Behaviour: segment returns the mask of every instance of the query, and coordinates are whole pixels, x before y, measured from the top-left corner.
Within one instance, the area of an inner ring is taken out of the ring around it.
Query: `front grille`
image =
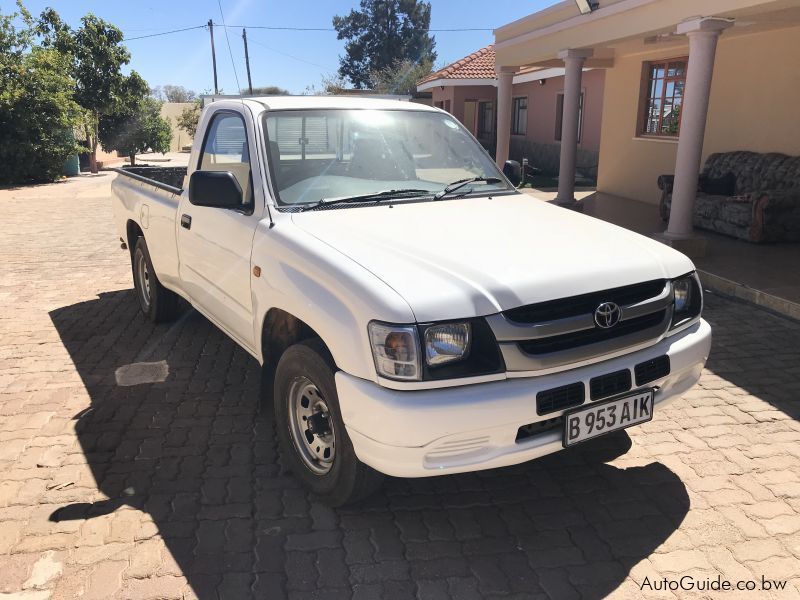
[[[669,281],[661,279],[516,308],[486,317],[501,351],[507,371],[541,371],[571,367],[577,363],[597,359],[654,343],[666,332],[672,317],[673,291]],[[603,302],[613,302],[620,307],[620,320],[610,328],[602,328],[596,323],[595,312]]]
[[[590,381],[590,396],[591,400],[596,400],[625,392],[631,389],[631,373],[629,369],[625,369],[616,372],[592,378]]]
[[[503,312],[507,319],[519,323],[536,323],[566,318],[593,312],[600,303],[607,302],[613,302],[621,306],[641,302],[659,295],[664,288],[667,281],[660,279],[638,284],[585,294],[577,296],[528,305]]]
[[[637,364],[634,369],[637,387],[664,377],[670,373],[670,362],[668,354]]]
[[[571,384],[539,392],[536,397],[537,409],[537,414],[542,415],[565,409],[570,407],[577,406],[583,403],[585,395],[584,385],[581,381],[577,383]]]
[[[639,317],[623,321],[614,327],[607,329],[595,328],[582,330],[566,334],[539,339],[526,340],[519,343],[520,349],[527,354],[532,355],[546,354],[597,343],[624,336],[642,330],[657,326],[665,317],[665,309]]]

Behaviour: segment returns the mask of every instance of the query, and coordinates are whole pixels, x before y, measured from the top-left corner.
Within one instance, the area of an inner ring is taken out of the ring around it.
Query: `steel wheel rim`
[[[292,383],[289,390],[289,409],[290,431],[293,443],[303,463],[309,470],[318,475],[323,475],[329,472],[332,467],[335,456],[335,431],[334,426],[327,403],[316,385],[306,377],[298,377]],[[313,433],[312,417],[318,423],[324,420],[329,431],[323,433]]]
[[[149,272],[145,258],[143,254],[140,251],[137,255],[136,268],[137,271],[138,289],[140,301],[145,311],[149,309],[150,301],[150,287]]]

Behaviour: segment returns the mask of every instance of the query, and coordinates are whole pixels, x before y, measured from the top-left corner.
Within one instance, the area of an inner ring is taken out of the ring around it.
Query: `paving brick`
[[[764,527],[770,535],[787,534],[791,534],[800,531],[800,515],[792,514],[794,515],[783,515],[762,521]]]
[[[129,254],[117,251],[108,198],[111,173],[75,178],[56,185],[0,190],[5,220],[0,237],[0,505],[0,593],[50,594],[54,598],[92,597],[145,598],[489,598],[493,600],[585,597],[676,597],[638,588],[643,577],[718,572],[729,578],[790,577],[800,562],[800,430],[793,400],[800,391],[797,346],[800,324],[709,294],[705,314],[714,327],[715,343],[700,384],[657,414],[654,421],[626,431],[632,444],[620,452],[601,443],[506,469],[447,477],[388,481],[383,492],[353,507],[332,510],[304,492],[279,457],[269,411],[259,411],[260,373],[257,363],[193,310],[173,324],[152,325],[140,316],[131,288]],[[166,381],[118,387],[115,370],[133,363],[163,361],[170,367]],[[45,212],[58,222],[44,234],[36,215]]]
[[[674,573],[681,574],[695,568],[712,570],[712,567],[702,552],[695,550],[679,550],[650,556],[650,561],[657,572],[662,573]]]
[[[732,547],[733,556],[741,563],[752,561],[758,562],[774,556],[788,556],[789,554],[782,544],[778,541],[774,539],[760,539],[756,540],[749,540],[741,542]]]

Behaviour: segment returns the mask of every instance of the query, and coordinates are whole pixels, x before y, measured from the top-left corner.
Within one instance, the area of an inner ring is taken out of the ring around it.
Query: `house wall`
[[[185,108],[191,107],[193,103],[182,103],[164,102],[161,107],[160,116],[169,120],[172,134],[170,145],[170,152],[179,152],[183,146],[190,146],[193,142],[193,138],[187,133],[177,127],[177,119]]]
[[[564,76],[547,79],[543,86],[537,80],[513,85],[513,97],[527,96],[528,100],[528,113],[526,135],[511,135],[509,157],[515,160],[520,160],[524,157],[528,158],[531,164],[549,174],[558,173],[560,154],[560,142],[555,139],[557,106],[557,95],[564,92]],[[605,76],[603,70],[589,70],[582,74],[582,88],[584,95],[584,107],[581,137],[578,146],[577,170],[584,175],[592,177],[597,173]]]
[[[542,86],[537,80],[513,85],[513,97],[527,96],[528,100],[528,113],[526,135],[511,135],[510,158],[517,160],[527,157],[532,165],[550,174],[557,174],[559,165],[560,143],[555,138],[557,95],[564,90],[564,77],[552,77]],[[582,85],[584,96],[584,109],[581,139],[578,150],[578,172],[593,178],[597,173],[605,74],[602,69],[583,72]],[[497,87],[489,85],[479,86],[453,86],[437,87],[433,89],[433,103],[450,101],[450,113],[475,132],[474,124],[464,123],[464,103],[468,101],[494,101],[496,114]],[[485,145],[493,150],[495,140],[481,140]]]
[[[797,115],[797,96],[800,84],[800,28],[794,27],[747,35],[722,35],[718,43],[703,152],[703,161],[710,153],[739,150],[800,154],[800,119]],[[660,196],[656,183],[657,175],[674,172],[678,139],[649,139],[636,136],[643,62],[688,55],[688,45],[674,45],[667,48],[615,59],[614,67],[606,71],[605,94],[603,106],[598,189],[605,192],[654,204],[658,203]]]

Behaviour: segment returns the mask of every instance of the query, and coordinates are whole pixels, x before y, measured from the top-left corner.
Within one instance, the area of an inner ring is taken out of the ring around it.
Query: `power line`
[[[268,50],[284,56],[291,59],[324,69],[330,69],[330,67],[309,61],[289,54],[266,45],[254,39],[250,39],[249,41],[254,44],[258,45]]]
[[[225,37],[233,70],[236,83],[237,90],[240,95],[241,93],[241,87],[239,81],[234,59],[227,31],[227,27],[225,25],[225,20],[223,11],[221,3],[221,0],[217,0],[223,28],[225,29]],[[210,21],[210,26],[213,30],[213,22]]]
[[[337,32],[335,28],[296,27],[286,26],[268,26],[246,25],[226,25],[226,27],[237,28],[244,28],[270,30],[291,31],[308,31],[331,32]],[[442,32],[463,32],[486,31],[493,31],[493,28],[431,28],[426,31],[435,33]]]
[[[243,28],[278,31],[315,32],[336,32],[335,28],[293,27],[285,26],[234,25],[220,24],[213,24],[217,27],[230,28]],[[199,25],[133,37],[125,37],[123,41],[131,41],[167,35],[198,29],[206,28],[207,24]],[[494,30],[491,28],[444,28],[442,29],[428,29],[428,33],[459,32],[474,32],[478,31],[489,32]]]
[[[125,37],[123,41],[129,41],[160,36],[172,34],[192,30],[199,29],[208,27],[205,24],[201,25],[183,28],[145,35],[133,37]]]

